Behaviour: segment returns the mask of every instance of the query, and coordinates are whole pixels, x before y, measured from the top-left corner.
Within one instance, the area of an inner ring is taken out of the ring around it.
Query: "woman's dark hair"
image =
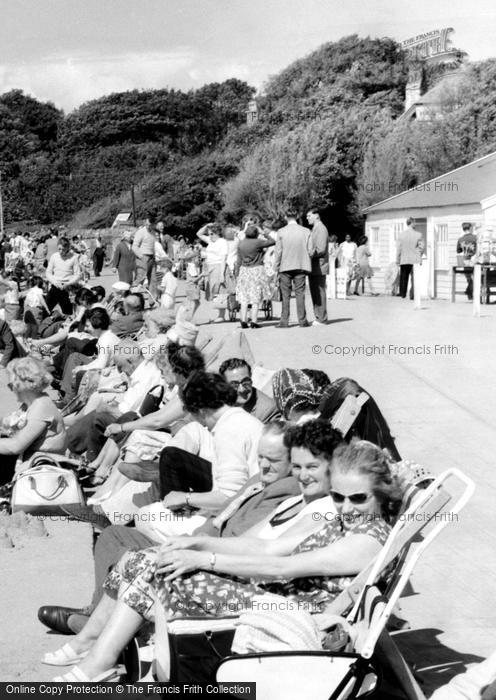
[[[401,457],[396,447],[388,425],[385,419],[372,396],[367,392],[354,380],[344,377],[334,381],[324,395],[320,404],[319,409],[321,419],[330,421],[348,395],[358,396],[365,391],[369,397],[361,409],[356,419],[348,432],[344,437],[348,441],[353,437],[369,441],[382,449],[386,448],[393,460],[400,461]]]
[[[358,243],[359,246],[367,244],[368,240],[368,237],[364,235],[359,238]]]
[[[96,308],[88,314],[88,319],[93,329],[97,330],[99,329],[104,331],[108,329],[110,325],[110,318],[108,314],[105,310],[100,308]]]
[[[174,342],[168,342],[166,348],[167,359],[174,373],[184,378],[188,378],[192,372],[205,370],[205,362],[204,357],[200,350],[193,346],[182,346]],[[157,359],[157,364],[160,368],[160,355]]]
[[[98,286],[93,286],[90,291],[97,297],[97,301],[100,301],[104,299],[106,295],[106,291],[104,287],[100,285],[96,285]]]
[[[70,248],[71,244],[71,243],[67,237],[60,237],[58,241],[58,245],[62,246],[66,248]]]
[[[79,305],[83,305],[89,307],[94,303],[96,303],[97,299],[96,295],[90,290],[86,288],[81,288],[76,292],[75,299],[75,303]]]
[[[323,456],[328,459],[331,459],[335,449],[343,440],[341,433],[333,428],[328,422],[318,419],[308,421],[302,424],[288,427],[284,436],[284,443],[289,450],[295,447],[299,447],[307,449],[315,456]]]
[[[400,512],[403,496],[403,489],[398,478],[391,473],[391,461],[388,455],[376,445],[368,441],[354,438],[349,444],[344,444],[336,448],[331,463],[331,484],[333,474],[337,471],[344,473],[355,472],[371,477],[372,491],[380,506],[383,517],[388,521],[392,519]]]
[[[180,397],[183,403],[184,409],[189,413],[196,414],[202,409],[206,409],[215,410],[227,405],[233,406],[236,402],[237,398],[237,392],[221,375],[203,371],[195,371],[189,377],[186,383],[180,390]]]
[[[33,275],[30,279],[29,281],[29,285],[31,288],[36,287],[38,287],[43,288],[44,284],[43,279],[41,276],[37,275]]]
[[[217,223],[215,223],[210,226],[209,225],[208,232],[210,234],[214,234],[220,237],[224,236],[223,235],[223,230],[221,225]]]

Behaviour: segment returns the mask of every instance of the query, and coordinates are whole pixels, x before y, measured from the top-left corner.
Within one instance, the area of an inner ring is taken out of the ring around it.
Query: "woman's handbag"
[[[57,455],[39,454],[33,456],[26,469],[15,476],[11,503],[12,513],[19,511],[35,514],[65,515],[64,507],[78,505],[85,505],[85,499],[76,474],[71,470],[59,466],[64,463],[64,458]]]
[[[147,393],[142,403],[139,412],[139,416],[143,417],[158,410],[162,402],[164,393],[164,387],[161,385],[157,385],[151,389]]]

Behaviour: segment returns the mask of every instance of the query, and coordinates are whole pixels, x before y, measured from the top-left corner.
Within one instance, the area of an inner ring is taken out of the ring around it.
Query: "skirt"
[[[265,268],[261,265],[254,267],[241,266],[236,286],[236,297],[239,302],[243,304],[249,304],[260,305],[266,295],[267,283],[267,278]]]
[[[220,286],[225,283],[222,266],[221,264],[207,266],[207,273],[205,295],[206,301],[211,301],[213,297],[218,294]]]

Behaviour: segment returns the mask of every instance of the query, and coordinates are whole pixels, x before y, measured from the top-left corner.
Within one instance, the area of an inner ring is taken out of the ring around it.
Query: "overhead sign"
[[[450,39],[450,35],[454,32],[453,28],[436,29],[407,39],[402,42],[402,48],[408,53],[410,60],[423,60],[450,52],[452,48]]]

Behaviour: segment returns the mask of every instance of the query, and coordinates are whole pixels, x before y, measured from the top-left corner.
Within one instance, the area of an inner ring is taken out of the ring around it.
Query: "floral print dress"
[[[205,571],[198,571],[167,582],[155,577],[150,583],[145,579],[154,566],[159,546],[148,549],[126,553],[105,580],[104,589],[111,595],[118,595],[119,599],[148,620],[153,619],[153,606],[157,598],[168,612],[168,618],[236,617],[250,606],[251,599],[255,594],[275,593],[297,602],[299,608],[315,613],[319,612],[352,582],[353,576],[330,577],[326,576],[298,578],[291,580],[281,580],[243,579],[232,576]],[[367,521],[361,519],[344,530],[339,520],[334,519],[323,526],[321,530],[309,536],[295,548],[294,554],[326,547],[348,536],[362,534],[370,536],[384,544],[390,532],[390,526],[382,519]]]

